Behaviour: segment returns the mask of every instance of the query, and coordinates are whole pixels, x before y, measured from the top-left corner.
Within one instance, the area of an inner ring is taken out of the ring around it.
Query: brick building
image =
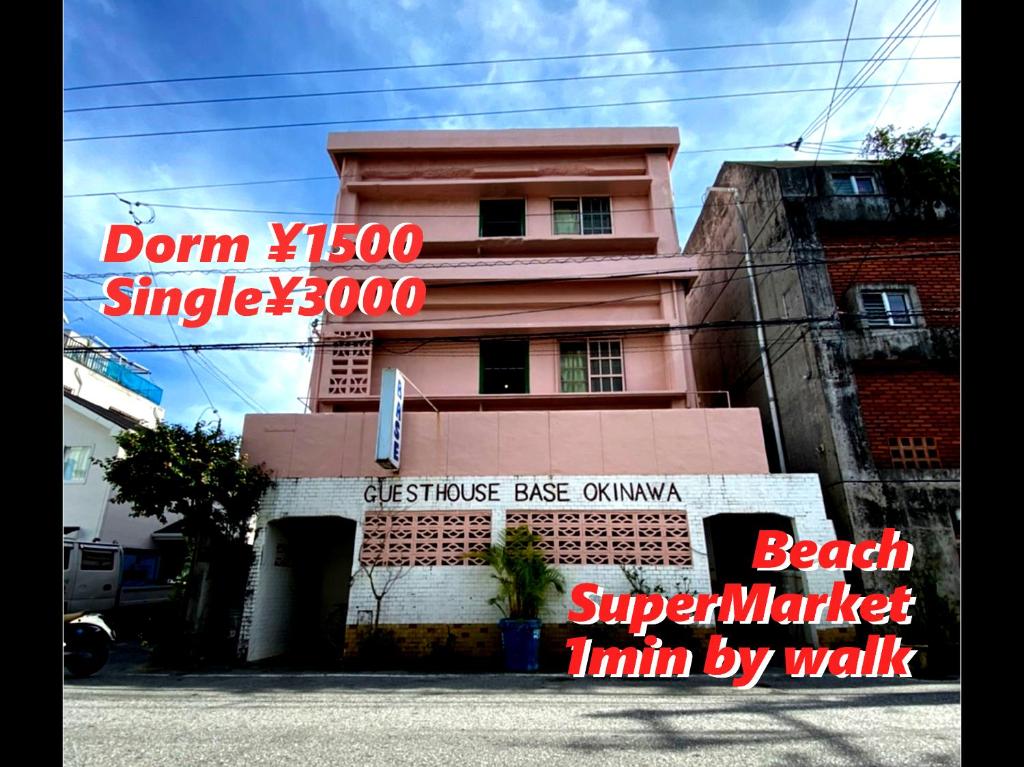
[[[372,274],[422,276],[428,283],[426,306],[411,322],[390,316],[323,317],[311,375],[309,413],[246,416],[242,449],[273,470],[278,481],[260,509],[252,572],[240,632],[240,653],[250,661],[286,656],[330,660],[355,654],[372,621],[393,634],[402,658],[426,657],[441,651],[490,664],[500,656],[499,611],[487,601],[496,592],[489,568],[463,555],[498,540],[506,526],[526,524],[542,535],[549,558],[571,584],[592,579],[614,594],[631,589],[622,567],[641,566],[650,586],[707,592],[722,582],[747,579],[757,528],[778,526],[819,543],[834,537],[815,476],[771,474],[757,409],[732,407],[721,392],[701,392],[692,373],[684,296],[696,259],[680,255],[668,174],[679,144],[675,128],[331,133],[328,149],[339,176],[338,221],[420,223],[426,236],[422,256],[410,266],[373,264]],[[405,396],[400,471],[388,472],[374,462],[382,370],[397,367],[415,388]],[[542,636],[551,657],[564,650],[568,598],[551,603]],[[835,578],[819,573],[765,575],[793,588],[826,592]],[[800,626],[798,641],[817,641],[817,634]],[[366,267],[346,263],[343,273],[360,276]],[[380,603],[372,592],[394,579]]]
[[[704,275],[689,289],[686,305],[691,322],[754,320],[756,310],[748,274],[753,272],[765,335],[768,377],[759,358],[760,345],[755,329],[699,330],[694,334],[694,365],[699,388],[729,389],[735,403],[760,408],[773,469],[819,474],[827,510],[839,533],[858,539],[875,537],[884,526],[897,527],[917,548],[911,574],[864,575],[865,585],[884,587],[911,581],[919,597],[912,624],[903,630],[909,638],[929,646],[934,664],[955,660],[959,636],[960,407],[959,378],[960,240],[957,201],[936,202],[923,210],[887,193],[887,170],[881,163],[865,162],[731,162],[723,164],[685,249],[702,266],[726,266],[732,279],[703,287]],[[769,401],[769,388],[774,388],[776,418]],[[749,273],[743,263],[747,247],[752,265]],[[702,344],[710,334],[722,344]]]

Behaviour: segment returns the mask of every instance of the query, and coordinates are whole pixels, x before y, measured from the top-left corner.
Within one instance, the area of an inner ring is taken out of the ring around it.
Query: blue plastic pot
[[[526,620],[503,619],[498,622],[502,633],[502,642],[506,671],[529,672],[537,671],[539,664],[539,652],[541,621],[536,619]]]

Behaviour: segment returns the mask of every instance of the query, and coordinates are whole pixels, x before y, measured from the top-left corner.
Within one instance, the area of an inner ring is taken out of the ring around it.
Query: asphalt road
[[[960,765],[960,712],[958,683],[911,680],[794,680],[768,673],[753,690],[732,690],[727,684],[700,677],[679,680],[577,679],[553,675],[470,675],[243,673],[176,675],[107,671],[89,680],[66,681],[64,711],[64,764],[84,766],[279,765],[345,767],[359,765],[502,765],[713,765],[717,767],[843,765],[913,765]]]

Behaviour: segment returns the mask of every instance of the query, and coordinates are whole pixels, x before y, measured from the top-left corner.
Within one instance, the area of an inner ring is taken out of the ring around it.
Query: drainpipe
[[[762,317],[750,251],[750,243],[746,217],[739,199],[739,189],[735,187],[723,187],[713,186],[708,188],[707,192],[727,192],[732,194],[741,225],[744,249],[744,259],[749,283],[758,339],[762,367],[778,458],[780,471],[785,474],[787,472],[781,437],[781,432],[774,387],[770,366]]]

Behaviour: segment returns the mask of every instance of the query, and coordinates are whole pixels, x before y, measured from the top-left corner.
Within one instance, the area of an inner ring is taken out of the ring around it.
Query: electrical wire
[[[909,34],[929,8],[922,8],[921,4],[928,0],[916,0],[912,7],[878,47],[871,57],[875,63],[863,65],[851,79],[841,90],[838,100],[833,102],[833,113],[843,106],[870,79],[904,41],[909,38]],[[818,128],[828,113],[827,108],[816,117],[800,136],[808,136]],[[906,32],[906,36],[901,37]]]
[[[533,63],[545,61],[562,61],[701,51],[817,44],[840,42],[839,38],[817,38],[819,39],[722,44],[579,54],[569,54],[534,57],[521,57],[449,62],[321,69],[275,72],[225,74],[99,83],[64,87],[64,91],[74,91],[157,84],[279,77],[304,76],[328,74],[357,73],[430,69],[464,66],[516,63]],[[853,38],[858,41],[869,41],[885,39],[879,35]],[[960,34],[943,34],[927,36],[931,38],[959,38]]]
[[[858,5],[858,0],[854,0],[852,11],[842,55],[831,97],[822,129],[821,141],[824,142],[826,137],[828,123],[831,116],[842,71],[845,59],[850,36],[854,22]],[[812,168],[816,168],[822,147],[819,145]],[[893,90],[900,85],[898,81],[894,86]]]
[[[958,81],[955,86],[943,110],[935,124],[935,126],[932,132],[935,133],[940,125],[960,86],[960,81]]]
[[[476,112],[464,112],[347,119],[214,127],[68,137],[62,139],[66,143],[143,138],[299,128],[387,123],[474,117],[562,112],[592,109],[644,106],[657,104],[684,103],[726,99],[827,92],[830,88],[804,88],[719,94],[590,104],[568,104],[544,107],[529,107],[499,110],[484,110]],[[911,83],[862,85],[858,88],[918,87],[953,85],[953,81],[932,81]]]
[[[306,92],[249,96],[232,96],[228,97],[133,103],[69,108],[63,110],[65,114],[103,111],[246,102],[260,102],[295,99],[399,93],[422,92],[503,86],[531,85],[561,82],[574,82],[717,72],[723,72],[827,65],[841,62],[835,60],[807,61],[740,65],[586,75],[571,75],[558,77],[448,84]],[[959,60],[960,56],[934,56],[917,59],[922,61]],[[855,59],[848,63],[867,62],[871,59]],[[910,58],[889,59],[909,62]]]
[[[331,180],[336,181],[340,178],[336,173],[331,175],[257,180],[223,183],[209,183],[178,186],[111,190],[63,195],[63,199],[85,198],[115,195],[197,190],[219,188],[279,184]],[[692,154],[740,151],[771,148],[792,148],[790,144],[779,143],[773,144],[737,147],[723,147],[703,149],[678,149],[675,154]],[[859,147],[863,139],[835,139],[828,144],[839,146],[847,143]],[[318,213],[314,215],[335,215],[331,213]],[[685,207],[700,207],[698,206],[681,206]]]

